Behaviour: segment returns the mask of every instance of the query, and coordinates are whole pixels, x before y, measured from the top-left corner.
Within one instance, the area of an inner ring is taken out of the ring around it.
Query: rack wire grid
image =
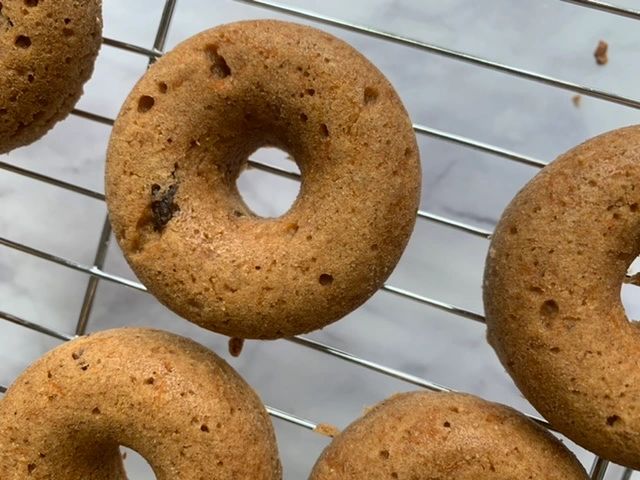
[[[113,119],[126,94],[146,68],[170,46],[196,32],[235,19],[274,17],[319,26],[347,40],[375,62],[397,87],[416,123],[424,170],[423,197],[414,234],[405,255],[387,284],[365,305],[341,321],[321,331],[276,342],[249,342],[241,356],[231,361],[271,407],[287,479],[305,478],[328,439],[313,431],[321,422],[343,427],[361,414],[362,409],[398,391],[420,388],[436,391],[463,390],[514,406],[548,427],[516,390],[485,341],[480,296],[482,265],[493,225],[512,196],[541,167],[564,150],[599,132],[638,121],[640,104],[633,81],[639,74],[637,25],[640,15],[632,0],[624,7],[594,0],[484,0],[363,0],[345,1],[197,0],[104,0],[105,37],[94,75],[73,115],[37,144],[8,154],[0,164],[0,323],[0,393],[33,360],[59,343],[89,332],[125,325],[155,326],[190,336],[228,358],[225,338],[186,323],[158,304],[135,278],[112,240],[102,190],[104,154]],[[278,152],[262,149],[250,159],[250,169],[240,177],[239,186],[247,202],[266,217],[284,212],[298,191],[298,170]],[[612,465],[564,439],[597,480],[639,478],[633,471]],[[144,460],[132,452],[126,465],[131,478],[156,478]],[[591,55],[600,37],[611,42],[611,63],[598,68]],[[640,311],[638,295],[624,285],[622,295],[628,314]]]

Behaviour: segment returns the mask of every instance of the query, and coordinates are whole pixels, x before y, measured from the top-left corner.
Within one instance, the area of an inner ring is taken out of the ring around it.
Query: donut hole
[[[255,215],[266,218],[277,218],[289,210],[298,196],[300,188],[300,182],[272,174],[256,168],[247,168],[241,172],[236,184],[243,201]],[[299,174],[298,166],[285,151],[271,147],[263,147],[250,156],[250,160]],[[244,215],[238,211],[240,218]]]
[[[125,447],[121,447],[123,461],[127,478],[134,479],[156,479],[156,477],[151,466],[144,457],[134,450]]]
[[[622,284],[620,293],[621,301],[628,319],[633,322],[640,319],[640,257],[634,260],[628,268],[628,276],[625,283]]]

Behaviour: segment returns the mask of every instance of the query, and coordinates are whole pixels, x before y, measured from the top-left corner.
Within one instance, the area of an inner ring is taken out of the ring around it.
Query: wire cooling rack
[[[640,100],[513,66],[463,52],[333,17],[268,0],[235,0],[235,1],[290,16],[346,30],[446,58],[574,93],[635,109],[640,109]],[[2,236],[0,242],[3,247],[65,267],[87,275],[87,282],[81,307],[73,334],[64,333],[44,326],[0,309],[0,319],[65,342],[86,332],[90,321],[98,284],[102,280],[143,292],[147,289],[138,282],[110,273],[104,269],[107,252],[111,239],[111,229],[105,217],[93,262],[89,264],[80,263]],[[287,341],[412,385],[434,391],[448,391],[447,387],[401,370],[393,368],[304,336],[298,336]],[[417,135],[433,138],[533,167],[542,167],[547,162],[502,147],[420,124],[413,124]],[[103,38],[104,46],[146,56],[150,63],[162,55],[178,0],[166,0],[157,28],[155,40],[151,49],[113,38]],[[402,299],[480,323],[484,322],[483,315],[466,308],[387,283],[382,289]],[[0,169],[24,177],[100,201],[105,200],[102,193],[0,160]],[[465,235],[489,239],[492,231],[426,210],[418,210],[418,222],[436,223]],[[612,5],[594,0],[554,0],[614,15],[640,20],[640,11]],[[304,429],[315,430],[319,423],[269,405],[268,410],[273,417]],[[253,159],[249,164],[256,169],[290,179],[298,179],[298,173]],[[607,460],[595,457],[590,472],[591,478],[601,480],[612,473]],[[72,113],[77,117],[109,126],[113,125],[113,119],[91,112],[77,109]],[[625,468],[615,478],[629,480],[634,472]],[[549,428],[545,421],[532,417],[537,422]],[[0,393],[6,392],[6,386],[0,384]]]

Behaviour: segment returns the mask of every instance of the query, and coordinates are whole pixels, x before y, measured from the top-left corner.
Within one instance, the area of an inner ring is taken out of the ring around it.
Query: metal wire
[[[81,309],[76,325],[75,335],[85,335],[98,285],[99,278],[95,276],[90,276],[88,282],[82,304]],[[106,215],[103,225],[93,264],[95,268],[102,269],[105,261],[111,235],[111,225]]]
[[[616,6],[605,2],[593,0],[560,0],[560,1],[601,11],[637,20],[640,20],[640,10],[634,10]]]
[[[494,61],[429,43],[346,21],[304,9],[290,6],[277,2],[266,0],[234,0],[238,2],[258,6],[274,11],[295,16],[320,23],[367,35],[449,58],[543,84],[633,108],[640,109],[640,100],[630,98],[546,75]]]
[[[0,161],[0,169],[8,171],[42,182],[67,190],[100,200],[105,200],[104,195],[89,189],[66,182],[44,175]]]
[[[384,375],[436,392],[451,392],[452,390],[436,383],[408,373],[368,360],[332,346],[301,336],[295,336],[284,340],[346,361]],[[76,337],[51,330],[34,323],[0,311],[0,317],[20,326],[42,333],[61,340],[69,340]],[[553,430],[552,426],[545,421],[537,417],[528,415],[529,418],[547,429]],[[139,284],[139,290],[143,290],[145,287]],[[306,421],[310,424],[313,422]]]
[[[607,472],[609,465],[609,461],[608,461],[596,456],[592,465],[590,472],[590,476],[592,480],[603,480]]]
[[[497,62],[417,40],[268,0],[234,0],[238,2],[261,7],[396,43],[521,78],[633,108],[640,108],[640,101],[634,99]],[[90,318],[92,306],[99,280],[105,280],[146,293],[146,289],[141,283],[104,272],[103,267],[111,235],[109,223],[105,220],[92,265],[86,265],[48,253],[0,236],[0,245],[90,275],[75,330],[75,335],[55,331],[0,310],[0,319],[60,340],[67,341],[85,333]],[[449,391],[445,387],[430,381],[360,357],[340,349],[300,336],[285,340],[299,345],[411,384],[434,391]],[[493,145],[419,124],[413,124],[416,133],[487,153],[533,167],[540,168],[546,166],[544,161]],[[176,0],[166,0],[158,27],[153,47],[149,49],[115,39],[104,38],[103,43],[108,46],[148,57],[150,64],[161,56],[176,6]],[[485,317],[475,312],[390,285],[384,285],[381,290],[407,299],[481,323]],[[105,200],[102,193],[0,161],[0,169],[98,200]],[[417,214],[418,218],[441,224],[469,234],[489,239],[493,232],[432,213],[420,210]],[[563,2],[639,20],[640,11],[624,8],[594,0],[559,0]],[[317,429],[317,423],[272,407],[266,407],[270,415],[309,430]],[[250,160],[248,166],[290,179],[299,180],[299,174],[277,167]],[[603,480],[610,462],[595,456],[590,475],[593,480]],[[109,126],[113,126],[113,120],[101,115],[76,109],[73,115]],[[625,469],[620,480],[630,480],[633,470]],[[545,421],[535,417],[529,418],[550,429]],[[7,387],[0,384],[0,394],[6,392]]]
[[[54,331],[45,327],[23,319],[10,314],[5,312],[0,311],[0,318],[4,320],[19,326],[44,334],[60,340],[70,340],[74,336]]]
[[[0,169],[1,169],[67,190],[87,196],[91,198],[104,201],[106,196],[101,193],[44,175],[0,161]],[[477,227],[452,219],[422,210],[418,210],[417,217],[477,236],[487,239],[491,238],[492,232],[483,228]],[[258,162],[249,160],[249,166],[263,171],[294,180],[299,180],[299,174],[276,167]]]
[[[56,264],[118,284],[123,285],[138,290],[146,292],[146,287],[139,282],[105,272],[97,265],[90,266],[43,251],[29,246],[22,243],[13,241],[4,237],[0,237],[0,245],[49,261]],[[432,299],[391,285],[386,284],[380,289],[394,294],[437,309],[479,322],[484,323],[484,317],[477,313],[445,302]]]
[[[77,322],[75,331],[76,335],[82,335],[86,332],[99,280],[97,276],[90,276],[85,292],[85,294]],[[167,36],[176,6],[176,0],[167,0],[165,3],[154,41],[154,51],[163,51]],[[107,215],[105,215],[103,227],[94,260],[93,266],[99,269],[103,268],[111,236],[111,226]],[[149,65],[156,61],[156,56],[149,56]],[[91,115],[90,119],[100,121],[100,117],[96,115]]]

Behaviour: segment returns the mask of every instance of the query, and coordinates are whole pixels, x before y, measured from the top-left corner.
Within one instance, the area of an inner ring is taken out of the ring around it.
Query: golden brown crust
[[[310,480],[391,480],[395,479],[472,480],[506,480],[519,479],[542,480],[586,480],[588,477],[572,453],[547,431],[513,409],[468,395],[448,393],[414,392],[394,396],[376,406],[360,419],[353,423],[326,448],[313,469]]]
[[[69,114],[82,93],[84,83],[91,77],[95,59],[101,44],[101,0],[0,0],[0,154],[30,143],[40,138],[59,121]]]
[[[194,36],[158,61],[140,81],[125,103],[114,128],[109,147],[106,177],[107,202],[116,237],[136,275],[160,301],[182,316],[206,328],[237,338],[277,338],[314,330],[338,319],[364,302],[388,277],[403,251],[414,224],[420,190],[420,168],[416,141],[409,119],[395,91],[381,73],[351,46],[317,29],[278,21],[247,21],[222,26]],[[303,177],[300,194],[290,211],[275,220],[256,217],[242,201],[234,183],[249,154],[264,145],[274,145],[287,151],[298,161]]]
[[[164,332],[144,329],[116,329],[77,339],[60,346],[37,361],[18,378],[0,402],[0,468],[3,480],[43,479],[125,480],[118,444],[137,450],[150,463],[158,480],[241,479],[281,480],[281,470],[272,426],[264,407],[255,393],[227,363],[200,345],[188,339]]]
[[[640,468],[640,412],[637,408],[640,386],[638,329],[627,320],[620,298],[620,289],[628,267],[640,251],[640,127],[634,126],[601,135],[569,151],[540,172],[513,200],[502,216],[489,249],[484,280],[484,302],[487,319],[489,341],[527,399],[561,432],[584,447],[616,462],[636,469]]]

